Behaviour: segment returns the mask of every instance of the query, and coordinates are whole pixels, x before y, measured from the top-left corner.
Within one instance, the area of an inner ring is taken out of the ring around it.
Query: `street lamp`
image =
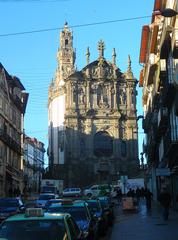
[[[173,17],[177,15],[178,15],[178,12],[177,12],[174,10],[170,8],[168,8],[164,9],[162,12],[161,10],[161,15],[165,17]]]

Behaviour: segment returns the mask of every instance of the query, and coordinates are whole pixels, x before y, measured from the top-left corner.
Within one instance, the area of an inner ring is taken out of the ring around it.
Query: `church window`
[[[135,102],[135,98],[134,91],[132,89],[131,96],[131,103],[134,104]]]
[[[105,131],[101,131],[101,132],[96,133],[94,137],[94,154],[98,157],[110,157],[113,153],[113,140],[111,136]]]
[[[122,141],[121,144],[121,155],[122,157],[126,157],[127,151],[126,141]]]
[[[107,93],[106,85],[103,89],[103,101],[107,103],[108,100]]]
[[[68,39],[65,39],[65,46],[69,45],[68,44]]]
[[[101,99],[102,93],[102,89],[100,85],[97,90],[97,105],[99,106]]]

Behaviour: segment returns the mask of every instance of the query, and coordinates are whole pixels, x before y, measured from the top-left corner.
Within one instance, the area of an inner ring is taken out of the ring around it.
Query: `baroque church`
[[[138,151],[138,130],[137,121],[136,98],[137,93],[136,89],[137,81],[132,72],[130,55],[128,58],[128,64],[126,72],[122,73],[116,64],[116,52],[113,48],[112,57],[112,61],[106,60],[104,56],[105,45],[101,39],[98,43],[98,59],[90,63],[90,51],[87,47],[86,56],[86,65],[82,70],[78,71],[75,67],[75,62],[76,54],[73,45],[73,34],[66,22],[60,34],[60,45],[57,55],[57,60],[58,64],[55,76],[49,87],[48,102],[48,128],[49,144],[48,148],[49,164],[49,168],[46,177],[64,180],[64,186],[79,186],[81,187],[97,183],[110,183],[117,180],[122,175],[126,175],[129,177],[134,177],[138,171],[139,166]]]

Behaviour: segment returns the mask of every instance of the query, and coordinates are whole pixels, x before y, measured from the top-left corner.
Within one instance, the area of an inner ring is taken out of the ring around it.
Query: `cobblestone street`
[[[159,207],[154,206],[150,212],[147,212],[146,207],[144,201],[142,201],[139,207],[138,212],[123,212],[121,208],[116,207],[116,218],[115,223],[107,239],[114,240],[151,240],[178,240],[178,212],[171,210],[170,213],[170,217],[168,221],[164,222],[161,217],[161,213]]]

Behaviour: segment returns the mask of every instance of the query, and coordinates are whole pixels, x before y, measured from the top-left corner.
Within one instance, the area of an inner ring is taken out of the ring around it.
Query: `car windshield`
[[[0,200],[0,207],[18,207],[19,205],[18,200],[8,199],[2,199],[4,200]]]
[[[87,219],[87,217],[85,207],[70,207],[72,206],[66,207],[61,206],[57,207],[50,207],[48,211],[48,212],[55,213],[67,213],[71,214],[72,217],[77,221],[85,219]]]
[[[55,195],[40,195],[39,198],[39,200],[45,200],[54,199],[55,197]]]
[[[93,202],[87,201],[89,208],[92,212],[92,213],[100,211],[100,208],[97,202]]]
[[[64,221],[62,220],[27,220],[23,221],[8,221],[3,223],[0,228],[0,239],[3,238],[10,240],[55,240],[53,239],[63,240],[65,235],[65,228]]]

